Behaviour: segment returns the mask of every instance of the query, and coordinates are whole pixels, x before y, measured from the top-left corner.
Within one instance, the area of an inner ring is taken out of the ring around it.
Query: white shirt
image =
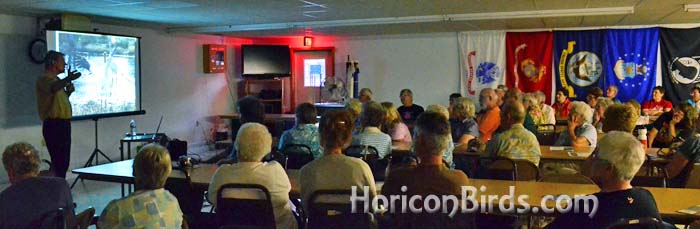
[[[544,124],[556,124],[555,111],[552,107],[546,104],[543,104],[541,109],[544,114],[546,118],[546,123]]]
[[[277,228],[297,228],[297,223],[292,213],[289,198],[289,193],[291,189],[291,185],[288,177],[285,171],[281,165],[275,161],[269,163],[255,162],[241,162],[230,165],[223,165],[219,167],[213,176],[209,186],[208,193],[209,200],[216,206],[216,198],[219,188],[225,184],[233,183],[258,184],[267,188],[271,196],[271,200]]]

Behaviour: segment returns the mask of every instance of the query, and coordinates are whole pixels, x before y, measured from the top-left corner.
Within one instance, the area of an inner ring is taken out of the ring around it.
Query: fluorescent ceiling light
[[[590,8],[526,11],[498,12],[476,13],[437,15],[375,18],[320,21],[278,23],[239,25],[193,27],[171,28],[166,30],[171,33],[215,33],[266,30],[301,28],[313,28],[336,27],[374,25],[417,23],[423,23],[449,21],[499,20],[508,19],[533,18],[564,17],[586,16],[634,14],[634,6],[627,7]]]
[[[684,10],[687,12],[700,12],[700,4],[685,4],[684,6]]]

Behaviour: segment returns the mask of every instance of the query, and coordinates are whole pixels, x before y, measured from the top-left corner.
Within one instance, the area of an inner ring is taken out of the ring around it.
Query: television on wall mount
[[[242,74],[244,77],[259,78],[267,78],[286,77],[291,76],[291,55],[289,46],[285,45],[242,45]]]

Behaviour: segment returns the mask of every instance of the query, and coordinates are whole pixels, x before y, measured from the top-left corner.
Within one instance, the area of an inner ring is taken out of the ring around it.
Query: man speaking
[[[52,161],[52,169],[55,174],[55,176],[65,178],[68,168],[70,159],[71,137],[71,127],[70,120],[72,116],[71,105],[68,98],[75,89],[72,83],[73,80],[77,79],[82,75],[77,71],[73,71],[69,68],[67,77],[60,79],[57,75],[65,71],[65,64],[64,54],[56,51],[49,51],[46,55],[45,70],[41,77],[36,81],[36,93],[39,115],[42,121],[42,133]]]

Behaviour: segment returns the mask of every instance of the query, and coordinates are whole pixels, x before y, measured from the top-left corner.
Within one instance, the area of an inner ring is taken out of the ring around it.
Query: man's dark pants
[[[65,178],[69,166],[70,160],[71,138],[71,124],[69,119],[48,119],[43,122],[42,128],[43,136],[51,158],[51,167],[56,176]]]

